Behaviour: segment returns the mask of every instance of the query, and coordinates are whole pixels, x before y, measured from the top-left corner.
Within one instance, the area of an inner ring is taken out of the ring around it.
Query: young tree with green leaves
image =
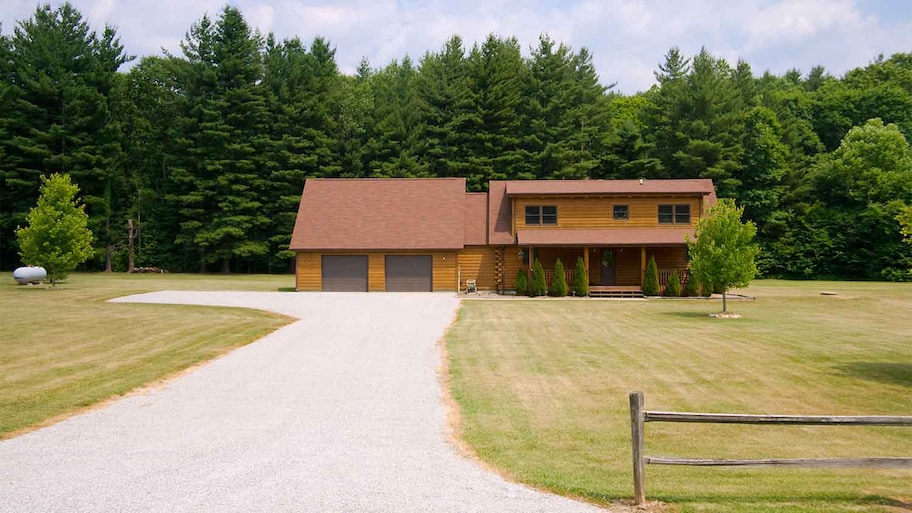
[[[756,234],[756,227],[752,221],[742,222],[743,208],[736,206],[733,199],[720,199],[709,211],[707,216],[699,220],[696,226],[694,239],[688,238],[688,246],[691,257],[690,271],[702,284],[712,284],[720,289],[723,296],[723,313],[727,312],[727,291],[733,287],[746,287],[757,274],[755,259],[759,252],[759,247],[752,242]]]
[[[896,217],[897,220],[900,224],[900,232],[904,237],[904,241],[909,244],[912,244],[912,206],[907,206],[902,208],[900,212]]]
[[[19,253],[25,264],[44,267],[53,286],[93,254],[92,244],[93,236],[88,227],[88,217],[83,206],[77,197],[79,187],[71,182],[69,175],[54,174],[49,177],[41,177],[40,195],[36,206],[30,210],[26,218],[27,226],[17,228],[16,233],[20,248]]]

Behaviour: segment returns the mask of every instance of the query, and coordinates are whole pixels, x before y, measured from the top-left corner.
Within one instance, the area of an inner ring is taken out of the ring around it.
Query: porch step
[[[590,286],[590,297],[595,298],[644,298],[642,288],[638,287],[622,286]]]

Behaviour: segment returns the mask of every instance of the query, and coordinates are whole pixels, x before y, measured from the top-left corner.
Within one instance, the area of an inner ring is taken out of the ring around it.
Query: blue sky
[[[241,9],[250,24],[265,32],[275,32],[280,38],[298,36],[308,43],[316,34],[328,38],[337,49],[337,61],[342,71],[352,73],[363,56],[376,68],[408,54],[417,61],[427,49],[438,50],[449,36],[459,33],[469,45],[491,33],[518,38],[526,52],[544,32],[576,49],[588,46],[603,83],[617,83],[617,89],[629,94],[653,85],[653,72],[671,46],[678,46],[688,56],[700,51],[701,46],[733,63],[744,58],[758,75],[767,70],[780,74],[795,66],[805,72],[818,63],[835,75],[866,64],[880,53],[912,52],[912,1],[904,0],[536,0],[445,1],[441,0],[355,0],[346,2],[279,0],[229,0]],[[178,44],[190,25],[205,13],[217,14],[226,0],[75,0],[71,1],[97,29],[106,22],[115,26],[128,51],[139,56],[159,54],[162,47],[177,53]],[[17,20],[29,17],[38,3],[31,0],[1,0],[0,15],[4,33],[9,34]]]

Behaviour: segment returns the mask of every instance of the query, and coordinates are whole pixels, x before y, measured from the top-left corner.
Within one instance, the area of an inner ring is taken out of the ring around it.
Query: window
[[[557,206],[525,206],[525,225],[557,225]]]
[[[661,224],[690,224],[690,204],[663,205],[659,204],[658,207],[658,222]]]
[[[675,206],[675,224],[690,224],[690,204],[680,204]]]
[[[613,205],[613,220],[629,220],[629,205]]]

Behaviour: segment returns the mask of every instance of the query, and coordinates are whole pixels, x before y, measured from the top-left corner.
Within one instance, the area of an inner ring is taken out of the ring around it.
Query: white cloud
[[[299,36],[306,44],[319,34],[337,47],[336,59],[341,70],[351,73],[365,55],[376,68],[408,54],[417,62],[426,50],[437,51],[452,34],[462,35],[467,48],[490,33],[518,38],[525,54],[536,42],[543,32],[578,49],[587,46],[604,83],[618,82],[618,89],[628,93],[648,88],[653,82],[653,72],[671,46],[678,46],[687,56],[696,53],[702,46],[733,63],[741,58],[751,63],[756,73],[768,69],[779,74],[794,66],[805,71],[820,63],[836,74],[867,63],[879,53],[887,54],[912,49],[912,24],[908,9],[882,4],[861,4],[862,0],[682,0],[674,2],[643,0],[502,0],[451,2],[444,0],[356,0],[340,3],[328,0],[228,0],[241,9],[250,24],[264,33],[274,31],[279,38]],[[106,22],[115,25],[128,52],[140,55],[158,54],[162,46],[173,52],[192,23],[206,13],[216,17],[226,0],[72,0],[97,30]],[[1,0],[0,17],[5,33],[10,34],[15,20],[27,18],[35,11],[35,0]]]

